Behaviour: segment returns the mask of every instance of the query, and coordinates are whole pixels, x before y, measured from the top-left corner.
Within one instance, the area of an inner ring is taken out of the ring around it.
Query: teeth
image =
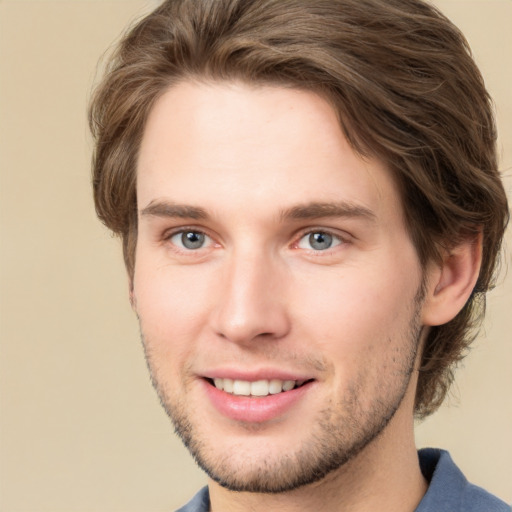
[[[233,384],[233,394],[237,395],[248,396],[251,394],[251,383],[247,381],[235,380]]]
[[[276,379],[268,380],[261,380],[252,382],[248,381],[217,378],[213,380],[216,388],[235,395],[242,396],[256,396],[263,397],[272,394],[277,394],[285,391],[289,391],[297,387],[302,385],[305,381],[284,380],[284,381]]]
[[[253,396],[267,396],[269,393],[269,385],[268,381],[264,380],[259,380],[261,381],[252,382],[250,385],[250,394]]]
[[[283,381],[277,380],[274,379],[269,382],[269,393],[272,394],[277,394],[283,391]]]
[[[234,387],[234,382],[232,379],[218,379],[222,381],[223,380],[223,387],[219,388],[221,389],[225,389],[223,390],[230,393],[233,393]]]
[[[295,386],[295,381],[288,381],[288,380],[283,382],[283,391],[288,391],[294,388]]]

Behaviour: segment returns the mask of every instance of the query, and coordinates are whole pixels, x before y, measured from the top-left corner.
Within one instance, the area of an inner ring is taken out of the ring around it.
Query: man
[[[415,451],[412,418],[429,416],[441,404],[453,377],[453,368],[471,342],[493,275],[508,215],[507,201],[497,169],[494,120],[488,95],[461,33],[433,7],[415,0],[169,0],[137,24],[123,39],[91,106],[91,127],[95,137],[94,192],[98,216],[122,238],[133,309],[138,316],[152,382],[180,437],[209,478],[209,484],[182,511],[269,510],[509,511],[509,506],[467,482],[445,451]]]

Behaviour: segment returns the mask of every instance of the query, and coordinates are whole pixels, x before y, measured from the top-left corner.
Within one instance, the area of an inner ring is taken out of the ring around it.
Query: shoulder
[[[479,487],[468,482],[466,478],[452,460],[448,452],[441,450],[428,448],[419,451],[420,466],[424,476],[430,482],[427,492],[415,512],[511,512],[511,507],[496,497]]]
[[[210,507],[210,503],[208,489],[207,487],[203,487],[186,505],[175,511],[178,512],[208,512]]]

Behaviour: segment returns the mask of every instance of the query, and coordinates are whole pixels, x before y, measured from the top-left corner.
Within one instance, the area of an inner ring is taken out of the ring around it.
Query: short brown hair
[[[458,29],[435,8],[419,0],[168,0],[137,24],[123,37],[95,94],[90,107],[90,125],[96,144],[93,160],[93,188],[98,217],[121,238],[129,277],[133,277],[137,228],[136,163],[145,123],[154,102],[172,85],[184,79],[215,80],[238,80],[260,84],[274,84],[315,91],[329,100],[339,115],[340,125],[354,149],[360,154],[374,156],[386,162],[398,182],[410,233],[422,264],[438,259],[442,248],[483,232],[483,260],[477,285],[465,307],[451,322],[431,329],[422,355],[415,409],[418,416],[427,416],[441,404],[453,378],[453,367],[465,354],[484,311],[485,292],[491,287],[509,211],[497,164],[495,127],[492,104],[464,37]]]

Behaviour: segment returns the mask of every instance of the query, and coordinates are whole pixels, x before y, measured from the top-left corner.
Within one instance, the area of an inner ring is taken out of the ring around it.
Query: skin
[[[458,267],[458,256],[447,258],[446,269],[432,267],[423,272],[405,225],[398,191],[384,163],[356,155],[342,134],[335,113],[326,101],[313,93],[276,87],[250,87],[243,84],[181,82],[159,98],[149,117],[139,155],[137,191],[140,220],[131,300],[140,322],[149,368],[161,401],[190,450],[209,475],[212,511],[249,510],[414,510],[427,488],[419,469],[413,435],[413,410],[417,373],[414,369],[426,327],[442,320],[448,298],[454,312],[465,302],[463,289],[457,289],[459,301],[442,294],[455,283],[474,274]],[[224,415],[210,400],[206,378],[217,372],[236,372],[252,376],[280,371],[307,378],[311,381],[292,406],[264,421],[245,421]],[[310,233],[332,235],[332,246],[322,251],[311,245]],[[183,246],[182,233],[204,234],[204,244],[190,250]],[[464,254],[470,265],[478,258]]]

